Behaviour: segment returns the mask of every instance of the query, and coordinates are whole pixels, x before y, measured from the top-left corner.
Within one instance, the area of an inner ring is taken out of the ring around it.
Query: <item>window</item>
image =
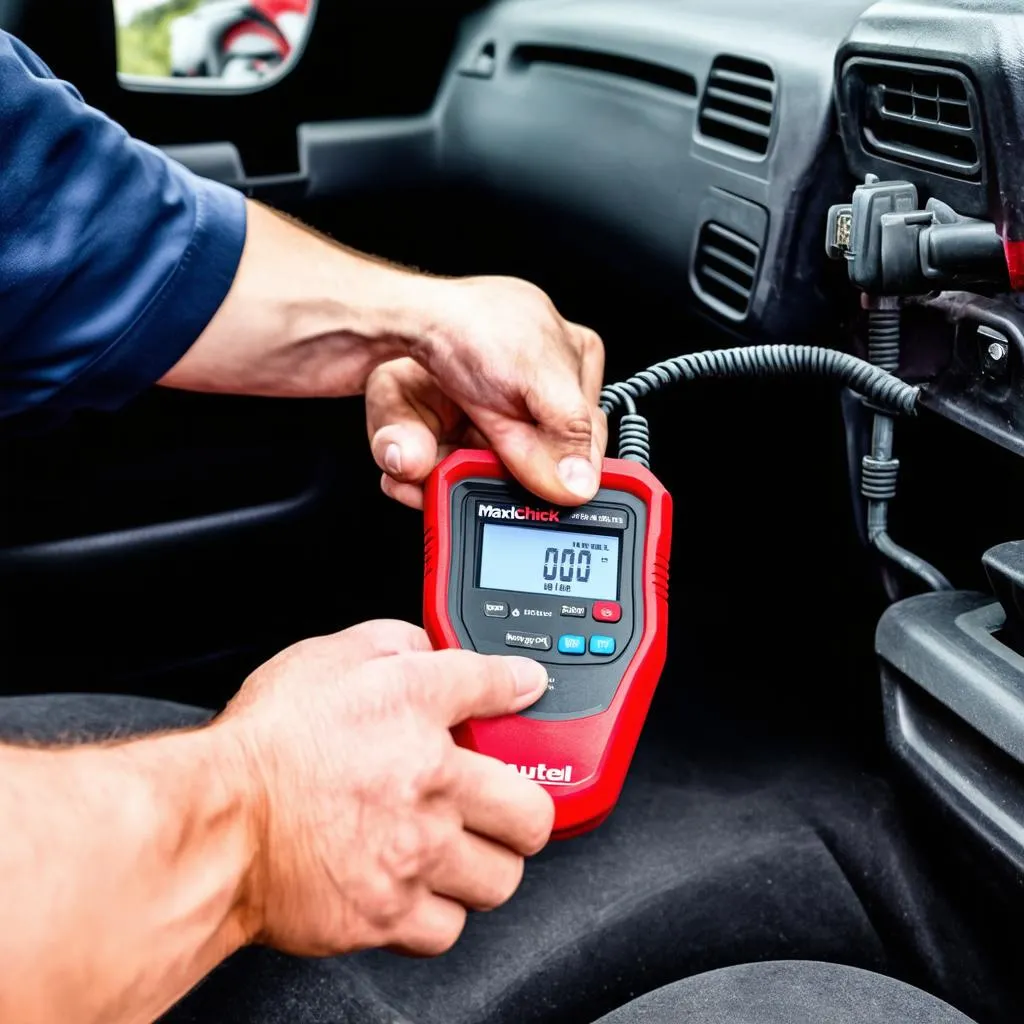
[[[117,29],[118,73],[124,85],[143,88],[156,82],[168,87],[254,87],[280,76],[299,55],[310,23],[314,0],[114,0]]]

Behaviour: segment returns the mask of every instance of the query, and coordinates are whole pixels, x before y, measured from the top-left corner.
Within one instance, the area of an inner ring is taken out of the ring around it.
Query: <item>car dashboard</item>
[[[552,5],[513,0],[493,6],[467,30],[438,106],[440,158],[444,173],[605,227],[625,261],[649,268],[689,290],[694,302],[725,325],[755,331],[808,323],[813,310],[791,293],[806,275],[790,271],[813,234],[810,221],[822,219],[830,198],[842,187],[841,168],[833,163],[829,187],[827,150],[834,133],[832,85],[834,55],[865,5],[859,0],[825,4],[802,0],[785,4],[785,12],[740,0],[687,2],[570,0]]]
[[[607,231],[608,257],[661,274],[724,327],[752,334],[805,333],[817,326],[829,295],[820,246],[828,204],[847,200],[853,184],[867,173],[913,181],[924,200],[935,195],[966,216],[987,218],[1014,237],[1024,231],[1018,135],[1023,98],[1018,87],[1020,8],[1012,3],[791,0],[773,7],[742,0],[567,0],[557,3],[504,0],[469,20],[435,109],[436,158],[444,177],[550,207]]]

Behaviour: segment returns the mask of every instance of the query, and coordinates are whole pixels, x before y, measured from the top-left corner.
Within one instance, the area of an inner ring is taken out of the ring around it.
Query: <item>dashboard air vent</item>
[[[696,250],[693,277],[696,288],[714,308],[733,319],[742,319],[748,312],[753,291],[760,255],[760,247],[754,242],[733,230],[710,220],[702,226]]]
[[[767,153],[771,134],[776,94],[776,83],[771,68],[760,62],[732,56],[719,56],[713,63],[704,92],[699,114],[699,128],[702,136],[724,142],[743,150],[762,156]]]
[[[978,105],[972,84],[966,76],[954,70],[883,61],[862,60],[855,63],[850,72],[859,77],[863,100],[861,124],[862,140],[868,151],[897,162],[967,180],[980,180],[983,148]]]

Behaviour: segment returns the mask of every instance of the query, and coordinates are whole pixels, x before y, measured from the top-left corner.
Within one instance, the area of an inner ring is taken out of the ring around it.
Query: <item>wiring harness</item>
[[[714,350],[681,355],[653,365],[620,382],[609,385],[601,391],[600,406],[609,416],[619,412],[618,457],[650,467],[650,427],[647,419],[637,411],[637,402],[656,391],[683,382],[706,378],[740,378],[788,376],[812,376],[833,380],[856,392],[874,413],[872,452],[863,459],[861,489],[868,504],[868,540],[881,554],[919,578],[932,590],[948,589],[952,586],[940,572],[924,560],[894,542],[887,532],[887,505],[895,495],[899,462],[893,458],[893,416],[914,415],[921,390],[893,376],[899,360],[899,308],[886,305],[869,311],[869,362],[839,350],[803,345],[761,345]]]

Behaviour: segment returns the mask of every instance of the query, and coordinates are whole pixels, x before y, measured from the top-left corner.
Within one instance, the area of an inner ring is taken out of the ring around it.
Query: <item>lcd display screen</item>
[[[489,523],[484,525],[480,562],[479,587],[488,589],[568,596],[600,600],[616,600],[618,596],[620,536],[525,527]]]

